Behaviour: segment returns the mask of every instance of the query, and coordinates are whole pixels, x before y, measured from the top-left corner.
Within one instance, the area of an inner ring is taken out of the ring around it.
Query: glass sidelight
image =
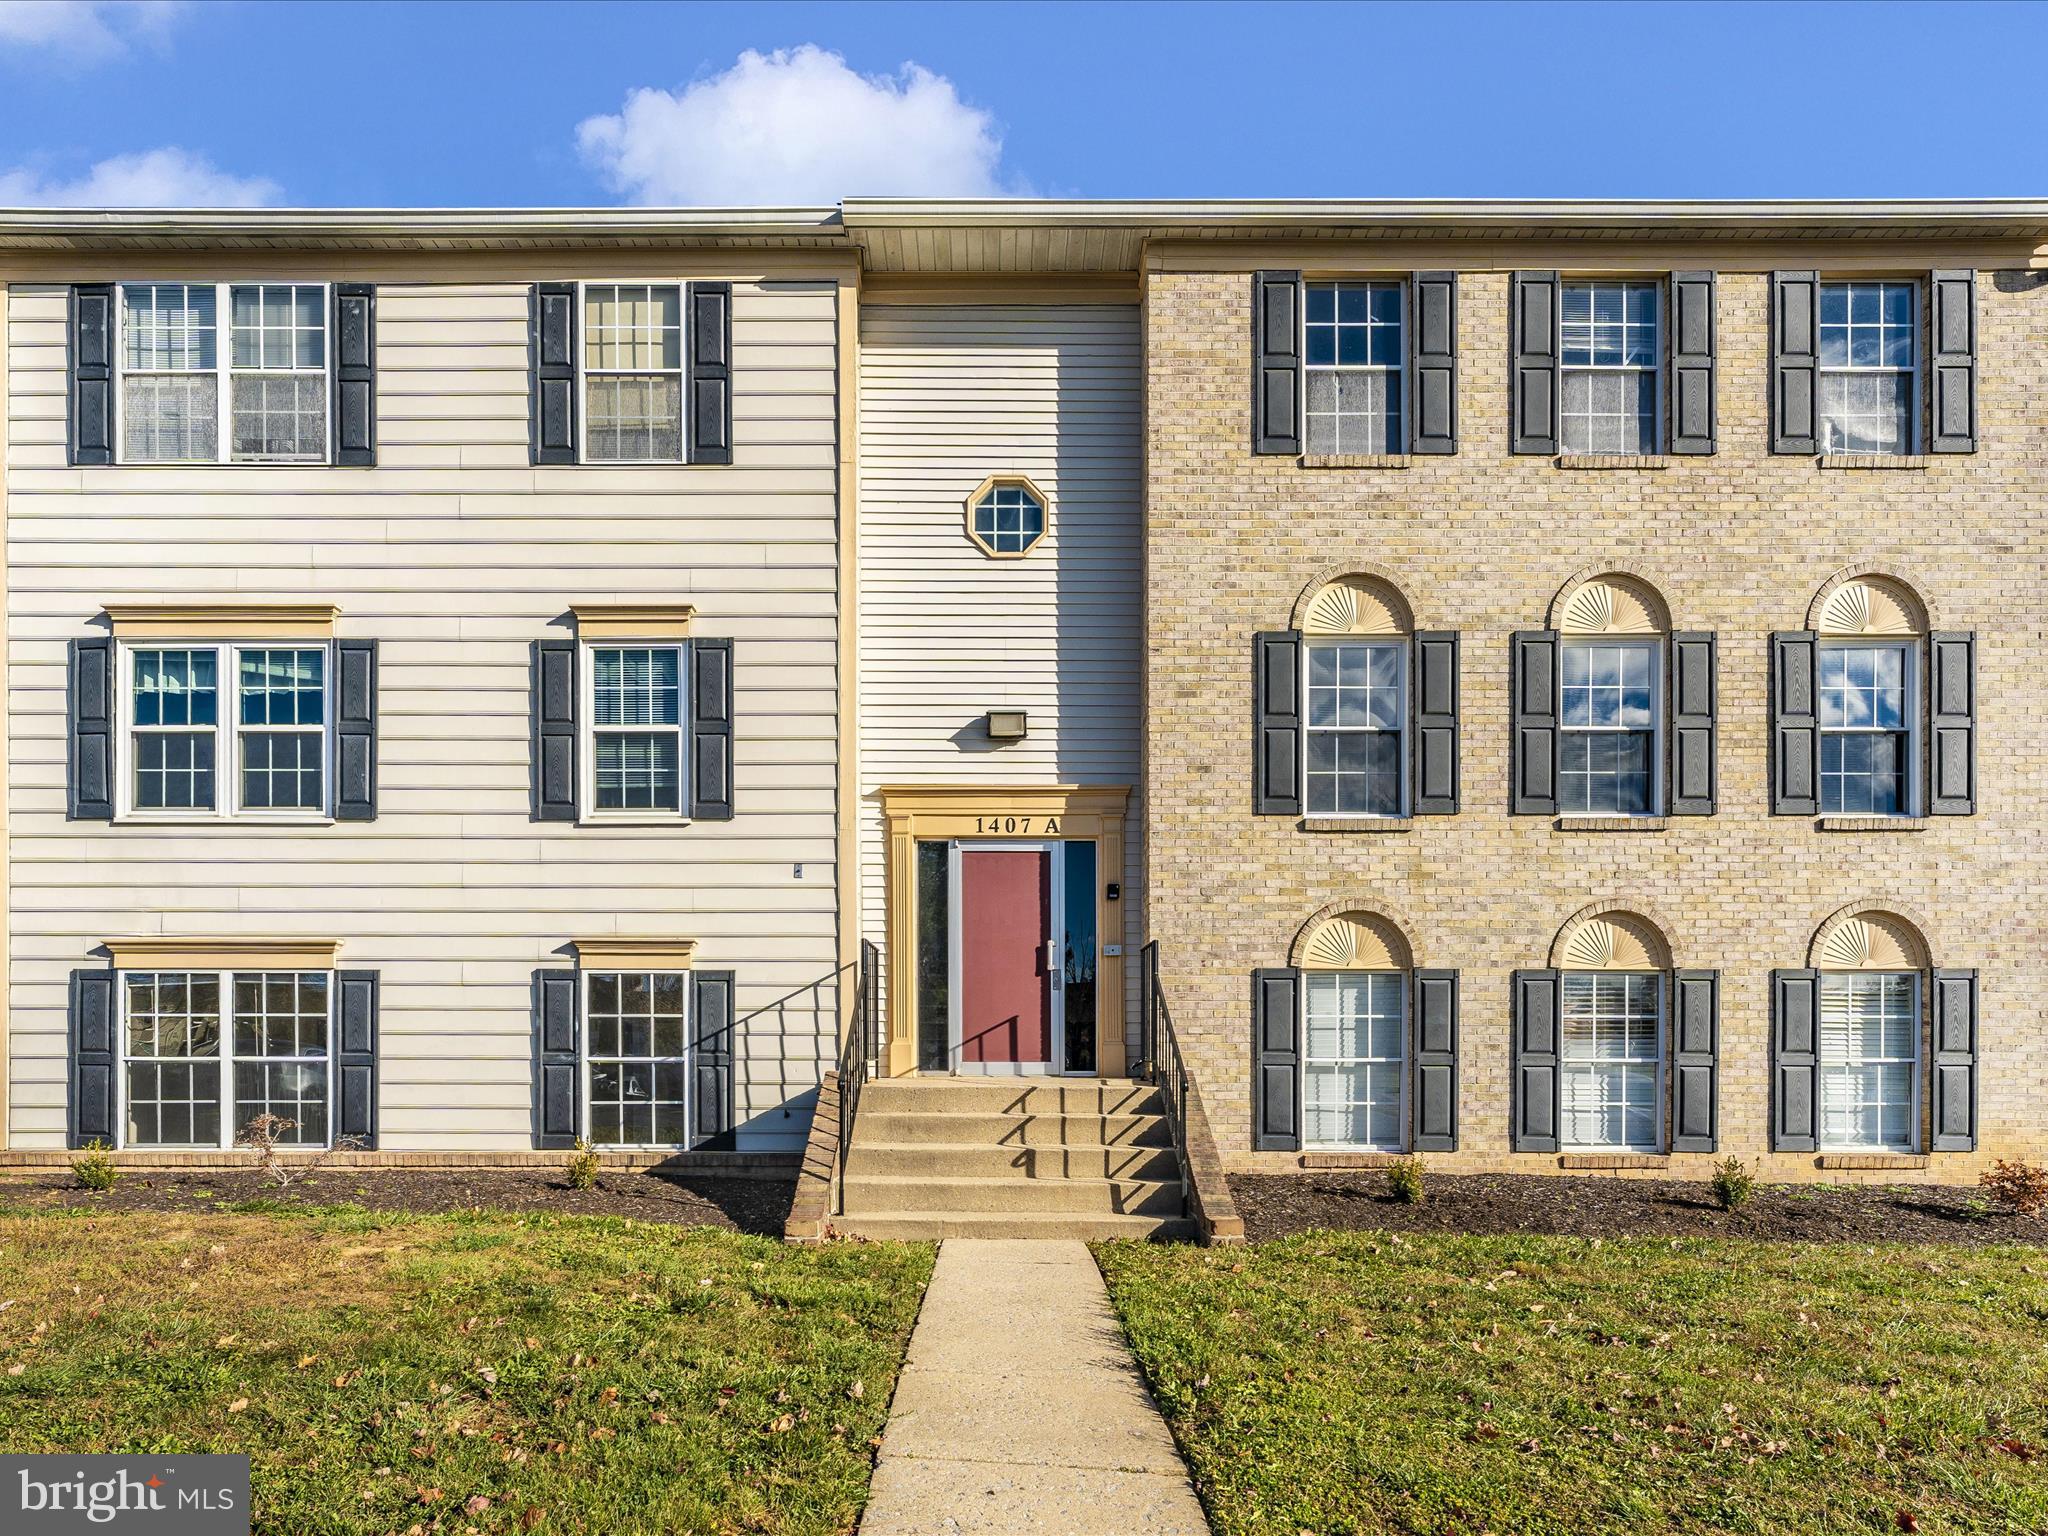
[[[1096,1066],[1098,944],[1096,890],[1097,847],[1093,841],[1069,841],[1062,844],[1064,869],[1060,949],[1063,980],[1062,1069],[1069,1072],[1094,1073]]]
[[[949,1046],[951,1022],[950,954],[951,950],[950,844],[945,841],[918,841],[916,868],[917,977],[916,1020],[919,1071],[950,1071]]]

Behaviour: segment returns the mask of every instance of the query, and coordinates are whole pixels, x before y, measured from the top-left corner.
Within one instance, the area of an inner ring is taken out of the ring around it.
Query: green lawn
[[[926,1246],[850,1245],[805,1250],[725,1233],[594,1218],[387,1215],[333,1208],[316,1214],[0,1214],[0,1443],[9,1451],[243,1451],[253,1456],[255,1528],[281,1536],[336,1532],[818,1533],[851,1531],[864,1501],[874,1449],[932,1257]]]
[[[1099,1249],[1111,1294],[1190,1464],[1220,1536],[1323,1536],[1363,1532],[1631,1532],[2044,1532],[2048,1521],[2048,1258],[2041,1250],[1779,1245],[1738,1241],[1435,1237],[1314,1233],[1233,1251],[1112,1243]]]

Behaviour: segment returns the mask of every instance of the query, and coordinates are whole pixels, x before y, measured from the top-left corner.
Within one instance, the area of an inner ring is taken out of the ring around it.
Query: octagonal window
[[[1020,557],[1028,553],[1044,536],[1047,526],[1047,507],[1044,498],[1030,482],[1021,479],[997,480],[988,481],[970,502],[968,528],[973,539],[988,554],[998,557]]]

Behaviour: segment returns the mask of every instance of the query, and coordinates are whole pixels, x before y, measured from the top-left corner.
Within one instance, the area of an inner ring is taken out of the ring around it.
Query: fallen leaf
[[[771,1424],[770,1429],[773,1433],[786,1433],[793,1429],[795,1422],[794,1415],[785,1413],[779,1417]]]
[[[482,1514],[489,1509],[491,1501],[488,1497],[478,1493],[466,1501],[464,1507],[466,1512],[473,1516]]]
[[[239,1413],[248,1407],[250,1401],[246,1398],[238,1398],[230,1403],[227,1409],[228,1413]]]
[[[1895,1523],[1898,1529],[1905,1532],[1917,1532],[1919,1528],[1919,1523],[1916,1515],[1902,1507],[1895,1511]]]

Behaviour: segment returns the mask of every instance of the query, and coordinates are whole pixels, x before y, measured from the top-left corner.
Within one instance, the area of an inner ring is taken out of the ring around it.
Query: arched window
[[[1513,638],[1512,813],[1605,818],[1711,814],[1715,807],[1715,637],[1708,633],[1673,633],[1665,600],[1648,583],[1626,573],[1608,572],[1569,583],[1552,604],[1550,630],[1518,632]]]
[[[1976,971],[1935,968],[1927,938],[1914,922],[1895,911],[1852,906],[1834,914],[1814,933],[1806,968],[1773,971],[1773,1148],[1841,1153],[1916,1154],[1925,1151],[1974,1150],[1977,1141],[1978,987]]]
[[[1378,912],[1332,906],[1310,921],[1296,938],[1291,965],[1254,972],[1253,1146],[1261,1150],[1450,1151],[1457,1145],[1457,972],[1416,967],[1412,947],[1399,922]]]
[[[1391,586],[1368,576],[1346,576],[1326,584],[1310,603],[1303,624],[1306,665],[1305,813],[1312,817],[1398,817],[1406,814],[1410,618],[1406,603]]]
[[[1632,910],[1585,910],[1566,923],[1552,947],[1550,968],[1515,972],[1513,991],[1514,1031],[1513,1147],[1516,1151],[1647,1154],[1717,1150],[1718,972],[1673,969],[1669,941],[1654,921]]]
[[[1810,631],[1775,633],[1772,638],[1772,806],[1774,814],[1893,818],[1972,813],[1975,807],[1975,635],[1931,630],[1921,598],[1902,581],[1876,573],[1837,578],[1820,591],[1809,611]]]

